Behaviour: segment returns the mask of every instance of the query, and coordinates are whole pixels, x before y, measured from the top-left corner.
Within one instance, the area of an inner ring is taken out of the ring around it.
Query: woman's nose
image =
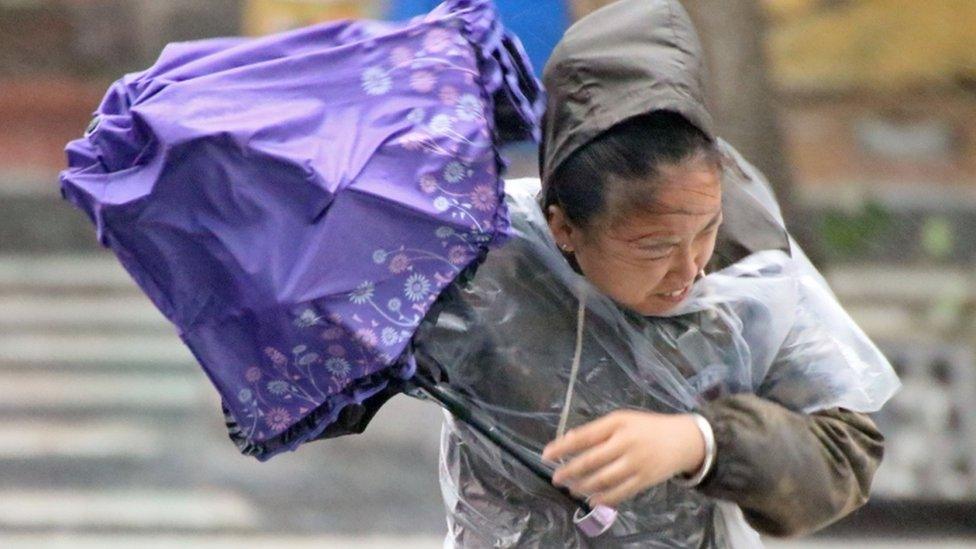
[[[671,275],[675,280],[683,282],[691,281],[698,273],[700,269],[696,261],[696,254],[688,247],[682,247],[678,252],[673,255],[674,260],[671,267]]]

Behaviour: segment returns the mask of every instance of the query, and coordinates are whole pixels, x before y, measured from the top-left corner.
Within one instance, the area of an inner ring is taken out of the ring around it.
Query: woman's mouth
[[[654,296],[666,302],[677,303],[681,302],[687,295],[691,287],[691,283],[678,290],[671,292],[658,293]]]

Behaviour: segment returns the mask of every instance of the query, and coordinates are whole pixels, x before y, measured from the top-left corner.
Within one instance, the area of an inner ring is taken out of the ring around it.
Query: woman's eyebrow
[[[673,245],[681,242],[681,237],[673,236],[659,232],[654,233],[650,233],[634,238],[628,240],[628,242],[635,243],[640,243],[646,246],[654,246]]]
[[[681,241],[677,239],[672,240],[668,240],[657,241],[646,243],[641,243],[639,248],[646,249],[660,249],[671,248],[678,245]]]
[[[674,245],[681,242],[681,238],[676,236],[671,236],[659,231],[642,235],[625,241],[633,243],[640,242],[646,246],[655,246]],[[720,210],[715,215],[702,230],[701,232],[707,231],[713,228],[721,222],[724,213]],[[645,243],[640,241],[645,241],[653,238],[658,235],[662,235],[658,238]]]
[[[720,223],[723,217],[723,213],[722,210],[719,210],[709,223],[705,227],[702,231],[706,231],[713,228]]]

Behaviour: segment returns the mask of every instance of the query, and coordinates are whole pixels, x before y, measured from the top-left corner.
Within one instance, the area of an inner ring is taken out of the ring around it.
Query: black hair
[[[606,210],[609,188],[628,191],[627,198],[636,198],[626,203],[639,207],[653,201],[653,183],[660,181],[662,168],[681,165],[689,161],[700,159],[717,169],[721,167],[721,156],[715,141],[678,113],[661,110],[629,119],[614,126],[574,152],[556,170],[549,182],[543,202],[544,211],[551,205],[559,205],[573,224],[579,227],[588,227]]]

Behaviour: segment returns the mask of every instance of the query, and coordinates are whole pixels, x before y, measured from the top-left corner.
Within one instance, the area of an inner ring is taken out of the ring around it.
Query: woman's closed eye
[[[717,217],[696,236],[696,239],[701,239],[712,235],[717,232],[724,218],[721,215]]]
[[[700,240],[704,238],[713,236],[719,229],[719,225],[716,225],[703,231],[697,235],[696,239]]]
[[[670,256],[676,247],[673,245],[658,245],[654,246],[642,247],[640,249],[645,256],[645,259],[652,261],[664,259]]]

